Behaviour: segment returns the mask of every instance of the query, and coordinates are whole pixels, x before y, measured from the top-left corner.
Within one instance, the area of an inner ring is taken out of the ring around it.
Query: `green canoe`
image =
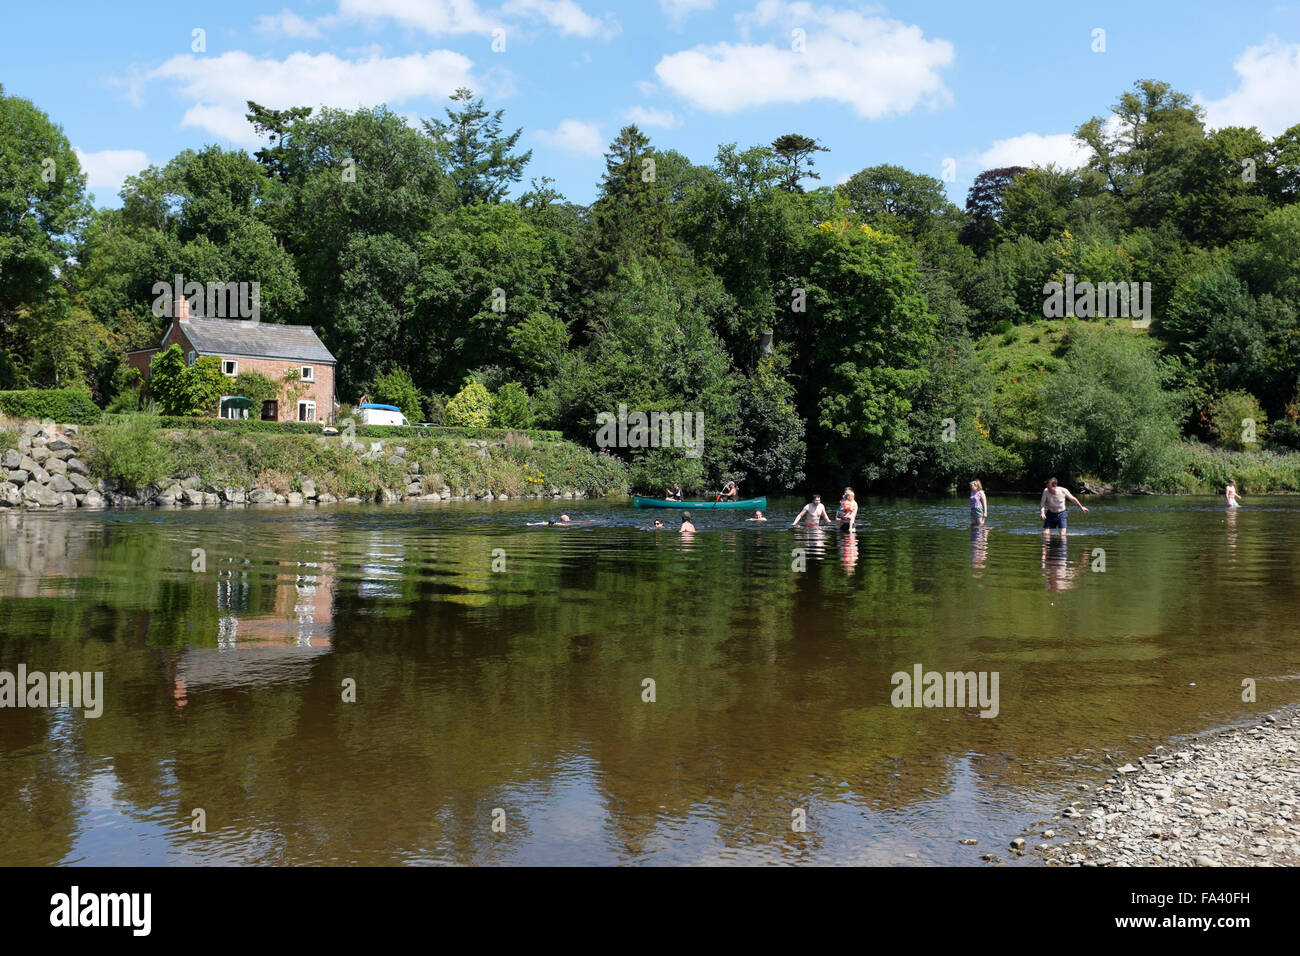
[[[736,509],[765,510],[767,506],[766,497],[733,501],[723,501],[719,502],[711,501],[702,502],[696,501],[677,501],[638,496],[633,496],[633,503],[635,508],[672,508],[689,510],[694,509],[710,510],[715,509]]]

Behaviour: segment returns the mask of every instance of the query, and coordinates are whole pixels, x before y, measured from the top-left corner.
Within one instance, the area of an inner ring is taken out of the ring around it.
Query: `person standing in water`
[[[1040,515],[1043,520],[1043,537],[1049,537],[1053,528],[1059,529],[1061,537],[1067,537],[1066,501],[1071,501],[1085,513],[1089,511],[1069,490],[1059,485],[1056,478],[1052,477],[1048,481],[1040,498]]]
[[[791,524],[792,527],[800,523],[806,516],[809,525],[818,525],[823,519],[830,524],[830,519],[822,502],[819,495],[814,495],[811,501],[803,507]]]
[[[1226,504],[1228,508],[1234,508],[1239,507],[1242,497],[1239,493],[1236,487],[1235,480],[1230,479],[1226,485],[1225,492]]]
[[[851,488],[846,488],[837,515],[840,530],[850,532],[855,531],[855,523],[858,510],[854,492]]]
[[[691,520],[690,512],[683,512],[682,517],[682,522],[678,532],[683,533],[694,533],[696,529]]]
[[[973,525],[983,526],[988,512],[987,498],[982,486],[981,481],[977,479],[970,482],[970,507],[971,521]]]

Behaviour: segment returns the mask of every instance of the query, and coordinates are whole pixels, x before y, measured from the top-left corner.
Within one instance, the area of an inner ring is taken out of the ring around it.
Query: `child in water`
[[[1239,507],[1242,496],[1238,492],[1234,480],[1229,479],[1225,491],[1226,504],[1228,508],[1234,508]]]
[[[988,512],[987,498],[983,489],[981,481],[977,479],[970,482],[970,510],[972,524],[983,526]]]

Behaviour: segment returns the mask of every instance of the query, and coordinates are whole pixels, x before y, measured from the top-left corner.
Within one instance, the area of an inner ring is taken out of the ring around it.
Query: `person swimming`
[[[755,512],[753,517],[746,519],[747,521],[760,522],[766,522],[767,520],[763,515],[762,510],[755,511]]]
[[[664,524],[661,519],[655,519],[653,523],[653,529],[664,529]]]
[[[690,512],[683,512],[682,517],[682,522],[678,532],[685,533],[694,533],[696,529],[691,520]]]
[[[807,525],[818,525],[823,518],[829,523],[830,519],[819,495],[814,495],[809,503],[805,505],[791,523],[792,527],[800,523],[807,515]]]
[[[525,524],[528,526],[567,526],[572,524],[570,517],[566,514],[561,514],[558,520],[551,520],[539,522],[529,522]]]

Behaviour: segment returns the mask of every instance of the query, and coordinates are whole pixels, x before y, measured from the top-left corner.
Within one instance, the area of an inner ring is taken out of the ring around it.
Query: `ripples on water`
[[[1295,700],[1297,586],[1293,547],[1300,509],[1287,499],[1254,499],[1236,515],[1206,499],[1101,499],[1087,516],[1071,510],[1069,541],[1042,542],[1035,501],[993,497],[988,528],[971,529],[964,502],[865,501],[856,535],[786,526],[800,502],[775,501],[769,524],[747,523],[748,512],[696,512],[696,535],[676,534],[678,511],[637,511],[618,502],[564,502],[574,527],[525,527],[559,513],[555,502],[0,515],[0,670],[102,670],[105,676],[104,716],[91,721],[70,709],[0,709],[0,860],[6,863],[973,863],[1054,807],[1112,753],[1124,753]],[[999,672],[999,716],[983,720],[975,708],[893,708],[891,674],[923,669]],[[1241,702],[1241,681],[1258,680],[1259,703]],[[206,809],[207,833],[189,831],[193,808]],[[791,832],[794,810],[806,812],[807,832]],[[655,680],[655,702],[643,701],[645,679]],[[499,808],[506,831],[491,830]]]

